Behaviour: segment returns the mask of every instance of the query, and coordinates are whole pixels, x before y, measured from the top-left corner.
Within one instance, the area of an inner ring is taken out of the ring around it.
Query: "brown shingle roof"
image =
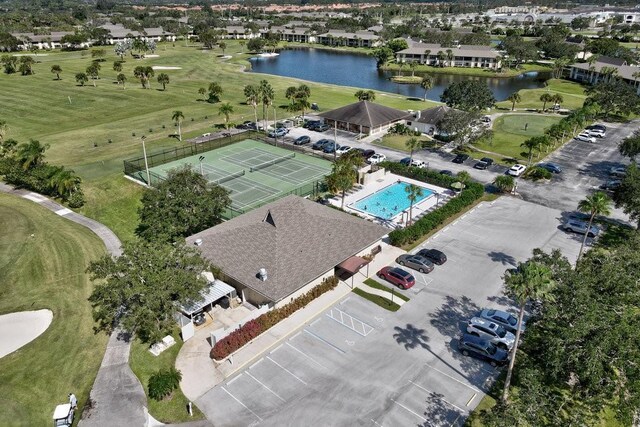
[[[450,107],[444,106],[438,106],[420,111],[420,117],[411,121],[428,124],[435,125],[444,117],[446,113],[452,110]]]
[[[229,221],[203,231],[187,238],[187,243],[192,245],[198,237],[203,240],[199,248],[204,256],[222,269],[225,274],[275,302],[282,300],[294,292],[325,273],[346,259],[362,251],[388,233],[388,229],[367,221],[294,195],[291,195],[239,216]],[[264,282],[259,279],[257,274],[260,268],[266,268],[268,278]]]
[[[365,101],[361,101],[333,110],[319,114],[319,116],[329,119],[373,128],[402,120],[411,116],[408,112]]]

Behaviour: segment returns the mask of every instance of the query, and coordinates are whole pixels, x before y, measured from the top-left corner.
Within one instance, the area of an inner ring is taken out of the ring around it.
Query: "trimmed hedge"
[[[415,222],[410,226],[392,231],[389,235],[390,243],[395,246],[399,247],[416,241],[442,224],[450,217],[460,212],[484,195],[484,185],[474,182],[468,182],[465,189],[456,197],[452,199],[441,207],[427,214]],[[435,171],[415,168],[410,168],[397,163],[385,162],[382,166],[393,173],[403,176],[443,187],[449,188],[452,183],[458,180],[456,178],[443,175]]]
[[[266,312],[257,318],[246,323],[226,337],[218,341],[210,351],[210,356],[212,359],[221,360],[228,356],[239,349],[258,336],[306,305],[326,292],[335,288],[338,283],[338,277],[332,276],[323,281],[308,292],[298,297],[289,303],[279,308]]]

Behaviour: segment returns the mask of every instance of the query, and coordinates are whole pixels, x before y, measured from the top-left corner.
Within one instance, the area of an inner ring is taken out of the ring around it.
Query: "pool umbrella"
[[[461,191],[464,187],[465,189],[465,185],[461,182],[455,182],[451,184],[451,188],[456,189],[454,190]]]

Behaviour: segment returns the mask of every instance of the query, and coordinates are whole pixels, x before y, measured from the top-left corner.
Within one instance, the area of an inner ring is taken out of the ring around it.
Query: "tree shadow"
[[[425,409],[423,413],[424,417],[428,419],[428,421],[417,425],[422,427],[445,426],[450,426],[455,425],[455,423],[461,414],[461,412],[445,401],[445,397],[442,393],[430,392],[431,399],[425,401]]]
[[[430,315],[431,318],[430,323],[443,335],[449,337],[455,336],[466,331],[466,321],[475,315],[480,311],[480,307],[469,298],[463,295],[458,299],[451,296],[447,296],[444,303],[436,311]]]
[[[493,262],[499,262],[503,264],[501,265],[506,265],[517,266],[517,263],[514,257],[503,252],[499,252],[493,251],[487,254]]]
[[[488,301],[504,307],[514,307],[516,306],[515,301],[511,298],[504,294],[492,296],[487,297]]]
[[[393,336],[397,343],[403,345],[407,351],[412,349],[419,348],[429,349],[429,345],[426,343],[430,340],[424,329],[419,329],[411,324],[407,324],[405,328],[397,326],[393,328],[395,332]]]

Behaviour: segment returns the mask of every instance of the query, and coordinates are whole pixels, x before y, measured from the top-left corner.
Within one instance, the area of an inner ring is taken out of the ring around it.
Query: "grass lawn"
[[[463,67],[442,67],[423,65],[419,65],[415,68],[415,72],[421,73],[438,74],[450,74],[474,76],[503,78],[512,77],[531,71],[551,71],[551,68],[545,64],[523,64],[519,69],[509,69],[505,68],[500,72],[487,69]],[[384,66],[383,69],[396,71],[399,70],[399,64],[391,62]],[[403,74],[410,73],[407,66],[404,66],[402,72]]]
[[[391,289],[379,283],[373,279],[369,278],[364,281],[364,284],[370,287],[381,290],[391,292]],[[404,301],[408,301],[411,299],[410,298],[398,293],[394,291],[394,295]]]
[[[0,359],[0,425],[50,425],[55,405],[68,402],[68,392],[74,392],[79,400],[79,409],[85,404],[102,359],[107,340],[104,334],[95,335],[92,329],[94,324],[88,299],[93,286],[85,270],[89,262],[106,253],[102,241],[88,229],[64,219],[34,203],[18,197],[0,194],[0,306],[0,314],[27,310],[50,309],[53,313],[53,320],[50,326],[42,335],[17,351]]]
[[[541,109],[543,106],[543,102],[539,100],[541,95],[546,92],[553,94],[559,93],[563,98],[562,108],[573,109],[581,108],[586,98],[585,87],[579,84],[579,83],[556,79],[552,79],[547,82],[547,87],[535,89],[523,89],[519,91],[522,101],[516,104],[516,109]],[[513,104],[508,101],[502,101],[495,104],[498,108],[510,110]],[[546,106],[549,107],[549,102]]]
[[[113,61],[119,59],[109,48],[95,88],[91,82],[83,87],[77,85],[74,77],[91,63],[90,51],[65,52],[53,51],[35,57],[34,75],[28,76],[0,74],[0,104],[8,107],[3,110],[3,118],[9,126],[7,137],[25,142],[32,138],[51,145],[45,156],[53,164],[67,166],[81,175],[88,203],[83,212],[109,226],[124,240],[131,236],[137,222],[136,209],[141,190],[137,185],[122,178],[122,159],[141,155],[141,136],[145,134],[148,153],[185,144],[169,136],[176,129],[171,119],[174,110],[181,110],[185,117],[182,127],[184,138],[207,132],[215,125],[223,123],[224,118],[218,114],[219,105],[204,102],[198,92],[198,88],[206,88],[210,82],[217,82],[223,87],[222,102],[230,102],[236,111],[229,117],[232,122],[248,121],[254,116],[253,109],[244,103],[243,86],[256,83],[264,79],[270,82],[276,94],[274,103],[280,119],[292,114],[283,109],[288,103],[284,95],[286,88],[302,81],[296,79],[241,72],[247,67],[249,55],[237,41],[228,40],[226,54],[233,57],[229,60],[219,58],[220,50],[202,50],[200,46],[185,47],[183,43],[162,43],[156,51],[158,58],[134,59],[127,56],[122,71],[127,77],[126,89],[115,83],[116,72],[112,70]],[[326,111],[355,101],[353,93],[358,89],[308,82],[311,92],[310,102],[316,102]],[[137,65],[182,67],[178,70],[156,70],[156,76],[162,71],[171,77],[165,92],[153,77],[150,89],[143,89],[132,73]],[[396,108],[418,110],[434,105],[393,94],[379,93],[375,102]],[[60,82],[50,70],[54,63],[63,69]]]
[[[394,134],[385,134],[383,137],[376,140],[372,143],[379,145],[389,148],[409,153],[409,151],[406,146],[406,142],[413,136],[400,135]],[[418,137],[424,147],[426,147],[429,145],[433,145],[432,140],[424,136],[420,136],[422,137]]]
[[[505,156],[507,159],[495,159],[499,161],[506,161],[511,158],[520,159],[524,159],[527,157],[520,154],[527,151],[520,146],[526,139],[535,136],[543,135],[545,129],[561,120],[561,116],[534,114],[507,114],[499,117],[494,121],[493,128],[493,137],[491,141],[485,139],[473,144],[478,149],[489,151]],[[528,124],[526,131],[525,124]]]
[[[166,369],[175,366],[175,361],[179,351],[183,343],[177,332],[173,334],[177,343],[156,357],[148,351],[149,346],[136,339],[132,343],[129,363],[133,371],[141,382],[146,394],[148,391],[148,381],[152,374],[161,369]],[[193,412],[192,418],[187,412],[186,408],[188,400],[179,388],[172,393],[170,399],[159,401],[147,397],[149,413],[157,420],[166,423],[173,423],[199,420],[204,419],[204,415],[200,411],[195,405],[192,406]]]
[[[374,303],[387,310],[394,312],[398,311],[400,309],[400,305],[385,298],[381,296],[368,293],[363,290],[359,288],[353,288],[352,292]]]

